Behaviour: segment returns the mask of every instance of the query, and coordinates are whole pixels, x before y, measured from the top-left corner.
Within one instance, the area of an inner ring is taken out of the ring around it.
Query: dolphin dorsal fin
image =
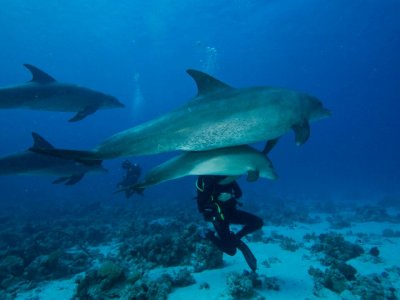
[[[32,148],[49,149],[54,149],[54,148],[51,144],[38,134],[34,132],[32,132],[32,135],[34,143]]]
[[[217,79],[203,72],[197,70],[189,69],[188,68],[187,72],[194,80],[196,83],[198,89],[198,93],[197,96],[201,96],[222,90],[233,89],[232,87]]]
[[[31,72],[32,76],[31,82],[37,82],[35,83],[45,84],[57,81],[53,78],[53,77],[36,67],[32,65],[28,64],[24,64],[25,67]]]

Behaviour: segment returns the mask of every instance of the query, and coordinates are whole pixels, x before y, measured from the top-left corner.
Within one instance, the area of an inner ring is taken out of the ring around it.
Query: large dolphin
[[[309,121],[320,119],[329,116],[330,112],[324,108],[321,102],[314,97],[304,93],[276,87],[255,87],[239,89],[234,88],[202,72],[194,70],[187,70],[188,74],[195,80],[198,88],[198,93],[196,97],[182,107],[160,117],[114,135],[107,139],[92,151],[52,151],[55,155],[84,157],[88,158],[109,159],[124,156],[148,155],[177,150],[190,151],[201,151],[253,143],[263,141],[276,139],[289,131],[294,129],[296,145],[300,145],[306,142],[310,134]]]
[[[87,88],[73,84],[58,82],[53,77],[34,66],[29,64],[23,64],[32,74],[32,80],[26,83],[13,86],[5,87],[0,88],[0,109],[23,108],[27,109],[64,112],[76,112],[76,115],[69,120],[71,122],[76,122],[95,112],[99,109],[125,107],[115,97]]]
[[[266,155],[266,152],[269,151],[268,146],[261,152],[247,145],[228,147],[205,151],[186,152],[167,161],[153,168],[147,173],[142,181],[129,187],[125,187],[119,191],[130,189],[138,191],[163,182],[191,175],[215,175],[238,176],[247,174],[247,181],[254,181],[261,177],[273,180],[277,179],[277,175],[271,162]]]
[[[102,166],[102,161],[98,160],[77,160],[65,159],[55,156],[37,153],[27,150],[22,152],[0,158],[0,175],[48,175],[59,176],[59,178],[52,183],[64,183],[67,185],[72,185],[81,180],[86,173],[93,172],[107,172]],[[37,147],[44,149],[53,149],[52,145],[39,135],[36,133],[32,133],[34,142],[33,149]]]

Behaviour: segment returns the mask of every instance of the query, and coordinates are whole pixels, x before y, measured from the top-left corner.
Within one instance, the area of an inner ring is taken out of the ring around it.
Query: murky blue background
[[[281,178],[276,182],[261,180],[250,185],[241,179],[247,198],[266,202],[267,195],[278,195],[287,198],[307,199],[370,200],[399,192],[400,182],[399,110],[400,106],[400,2],[396,0],[347,0],[327,1],[321,0],[241,1],[237,0],[173,1],[162,0],[144,1],[79,0],[45,1],[2,0],[0,12],[0,87],[30,80],[30,74],[23,68],[22,63],[34,64],[61,81],[80,84],[112,94],[128,106],[124,109],[100,111],[81,122],[72,124],[67,122],[72,114],[18,110],[0,110],[0,155],[21,151],[31,145],[31,131],[38,132],[59,148],[90,149],[110,135],[178,107],[193,97],[197,89],[185,70],[191,67],[206,71],[233,86],[272,85],[302,90],[319,97],[333,113],[332,117],[312,124],[311,138],[303,147],[295,147],[292,132],[283,137],[270,156]],[[121,159],[104,162],[109,171],[107,175],[86,176],[76,187],[52,186],[52,178],[16,177],[0,177],[1,203],[13,203],[14,207],[27,208],[24,204],[45,201],[122,201],[123,197],[111,194],[122,174],[120,167]],[[194,193],[193,177],[158,185],[146,192],[146,200],[175,198],[186,205],[195,205],[191,200]],[[166,155],[132,158],[148,168],[170,156]]]

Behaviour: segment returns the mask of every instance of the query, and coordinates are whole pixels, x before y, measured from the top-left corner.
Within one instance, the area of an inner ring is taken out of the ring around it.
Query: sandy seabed
[[[347,263],[355,267],[360,275],[379,274],[387,272],[399,299],[400,281],[399,271],[390,273],[393,267],[399,267],[400,237],[386,237],[382,235],[383,230],[389,229],[400,231],[400,225],[386,222],[378,222],[356,223],[349,227],[336,230],[332,229],[328,222],[324,221],[316,224],[309,224],[297,223],[291,226],[263,226],[263,232],[265,236],[273,232],[293,239],[302,246],[295,251],[283,250],[278,243],[247,242],[258,260],[258,274],[275,278],[279,286],[279,290],[255,289],[258,294],[251,299],[271,299],[275,300],[308,299],[362,299],[346,291],[340,294],[325,288],[316,292],[314,288],[314,279],[307,273],[311,266],[324,269],[317,257],[311,250],[303,238],[306,234],[317,234],[332,232],[343,234],[346,240],[361,245],[365,250],[374,247],[378,247],[380,252],[378,260],[369,259],[370,255],[366,253],[354,259],[348,261]],[[227,290],[227,276],[232,272],[240,273],[248,269],[243,256],[239,253],[232,257],[224,254],[224,267],[192,274],[196,281],[193,285],[181,288],[175,288],[168,298],[172,300],[223,299],[232,299]],[[15,299],[19,300],[35,300],[72,299],[76,289],[75,276],[68,279],[45,282],[31,291],[19,293]],[[172,268],[159,268],[150,272],[155,276]],[[107,245],[102,248],[105,252],[112,251],[112,245]],[[203,283],[208,283],[208,288],[200,288]],[[320,214],[319,217],[323,220],[327,217]]]

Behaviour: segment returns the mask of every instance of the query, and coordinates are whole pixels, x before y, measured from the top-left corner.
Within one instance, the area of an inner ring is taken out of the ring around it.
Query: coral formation
[[[227,276],[227,280],[228,294],[232,296],[235,299],[250,299],[255,295],[255,291],[253,287],[253,283],[248,273],[238,274],[240,273],[232,272]]]
[[[364,249],[359,245],[349,242],[344,239],[343,235],[331,232],[327,234],[320,234],[317,239],[315,243],[310,249],[314,252],[323,253],[325,256],[321,261],[323,264],[328,266],[335,263],[336,260],[345,262],[346,261],[357,257],[364,253]]]

